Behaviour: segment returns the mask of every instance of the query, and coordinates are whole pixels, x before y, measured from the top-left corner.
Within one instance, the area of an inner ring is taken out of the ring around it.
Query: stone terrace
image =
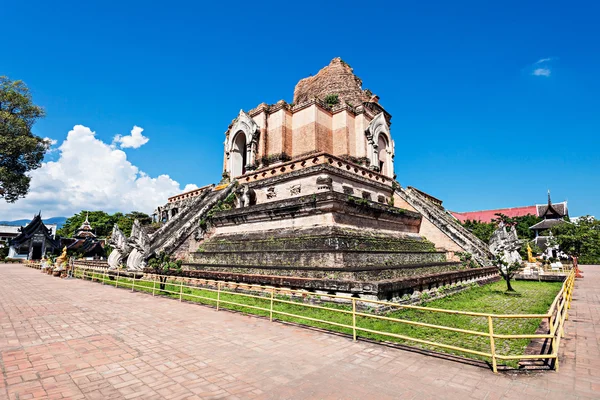
[[[348,338],[234,313],[128,291],[79,280],[60,280],[19,265],[0,265],[0,365],[2,372],[0,383],[0,399],[57,398],[80,399],[163,399],[237,398],[350,399],[354,398],[403,399],[448,398],[465,399],[549,399],[599,398],[600,391],[600,266],[584,267],[585,278],[577,282],[572,309],[561,351],[560,372],[494,375],[489,369],[361,341],[354,343]]]

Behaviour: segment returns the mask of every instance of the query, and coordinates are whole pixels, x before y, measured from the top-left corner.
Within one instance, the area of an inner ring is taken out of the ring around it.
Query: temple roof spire
[[[97,236],[93,233],[93,229],[89,221],[89,211],[88,213],[87,211],[85,220],[82,224],[77,230],[74,237],[79,238],[91,237],[95,237]]]

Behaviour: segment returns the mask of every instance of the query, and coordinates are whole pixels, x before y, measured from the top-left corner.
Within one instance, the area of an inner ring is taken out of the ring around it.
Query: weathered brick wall
[[[332,151],[334,155],[339,156],[345,155],[349,154],[349,140],[348,117],[348,111],[344,111],[339,113],[334,114],[332,120],[332,137],[333,147]]]
[[[294,92],[294,103],[297,104],[310,100],[315,97],[323,100],[328,94],[338,94],[341,103],[348,102],[353,106],[357,106],[370,100],[370,96],[365,93],[362,89],[362,81],[353,73],[353,69],[340,58],[334,58],[329,65],[320,70],[316,75],[300,80],[296,86]]]
[[[417,210],[411,205],[396,193],[394,193],[394,206],[400,208],[405,209],[416,212]]]
[[[292,125],[293,129],[292,136],[292,157],[294,157],[314,151],[316,148],[316,106],[312,106],[294,113]]]
[[[458,252],[463,252],[466,250],[461,247],[448,236],[433,224],[431,221],[424,217],[421,224],[420,234],[435,244],[436,248],[445,249],[448,253],[447,255],[449,260],[454,261],[459,261],[459,258],[453,253]]]
[[[266,155],[272,155],[279,154],[283,152],[283,142],[285,126],[284,115],[284,110],[282,109],[268,116],[267,146],[267,151]]]

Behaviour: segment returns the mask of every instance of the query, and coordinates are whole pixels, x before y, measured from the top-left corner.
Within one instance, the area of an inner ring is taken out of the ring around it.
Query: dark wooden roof
[[[540,231],[550,229],[555,226],[567,222],[561,219],[546,219],[530,227],[529,229],[534,230],[538,230]]]
[[[43,222],[41,217],[41,213],[37,214],[39,215],[35,215],[31,222],[25,226],[19,229],[20,233],[9,242],[9,245],[17,247],[27,242],[37,233],[42,233],[47,241],[49,241],[52,246],[56,248],[60,248],[60,240],[55,239],[52,234],[51,229],[47,228]]]

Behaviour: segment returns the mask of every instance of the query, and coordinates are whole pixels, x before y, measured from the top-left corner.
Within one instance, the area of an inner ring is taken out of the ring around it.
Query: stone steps
[[[493,257],[487,245],[464,227],[444,210],[435,205],[430,202],[416,191],[411,188],[406,189],[400,189],[397,193],[420,213],[434,224],[439,229],[451,238],[466,251],[472,254],[474,258],[480,265],[487,266],[491,265],[490,259]]]

